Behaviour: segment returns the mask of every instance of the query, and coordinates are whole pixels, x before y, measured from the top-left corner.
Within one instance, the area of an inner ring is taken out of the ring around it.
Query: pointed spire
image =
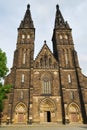
[[[55,22],[55,26],[56,30],[58,28],[66,28],[64,27],[69,28],[69,26],[67,22],[65,22],[63,17],[59,8],[59,5],[57,3],[56,8],[56,15]]]
[[[22,19],[19,29],[20,28],[34,28],[33,21],[31,15],[30,9],[30,5],[28,3],[27,8],[23,21]]]

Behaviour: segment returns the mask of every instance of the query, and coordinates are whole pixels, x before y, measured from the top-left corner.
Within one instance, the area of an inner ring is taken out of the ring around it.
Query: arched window
[[[22,74],[21,82],[24,83],[25,77],[25,76],[26,75]]]
[[[68,64],[68,55],[69,54],[65,53],[65,60],[67,66]]]
[[[69,73],[68,76],[68,83],[72,83],[71,75]]]
[[[36,63],[36,68],[40,67],[39,66],[39,63],[37,61]]]
[[[26,53],[24,53],[23,56],[23,64],[25,64],[26,60]]]
[[[44,55],[44,62],[46,68],[48,65],[48,56],[46,55]]]
[[[74,99],[74,91],[71,91],[70,94],[71,101],[72,100]]]
[[[20,96],[21,99],[23,99],[24,95],[23,91],[21,91]]]
[[[22,39],[25,39],[25,36],[26,35],[22,34]]]
[[[51,94],[51,80],[46,77],[46,78],[43,79],[42,84],[42,93],[45,94]]]

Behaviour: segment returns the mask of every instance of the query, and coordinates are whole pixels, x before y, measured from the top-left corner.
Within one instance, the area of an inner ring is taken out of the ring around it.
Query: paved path
[[[21,125],[22,126],[4,126],[0,127],[0,130],[87,130],[87,125],[77,125],[79,126],[71,125],[29,125],[25,126]]]

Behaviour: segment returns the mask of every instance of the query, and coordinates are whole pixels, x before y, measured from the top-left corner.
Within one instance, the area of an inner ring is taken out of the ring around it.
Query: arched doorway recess
[[[81,122],[80,108],[79,107],[76,103],[71,103],[68,107],[68,111],[69,121],[70,123]]]
[[[27,123],[27,109],[25,104],[24,103],[20,103],[16,105],[18,106],[15,107],[14,119],[14,123]]]
[[[53,119],[56,114],[56,106],[53,100],[48,98],[44,99],[40,102],[40,122],[53,122]]]

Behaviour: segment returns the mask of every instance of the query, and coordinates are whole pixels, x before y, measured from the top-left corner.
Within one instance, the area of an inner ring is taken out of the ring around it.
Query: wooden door
[[[24,121],[24,113],[18,113],[18,123],[23,123]]]
[[[71,113],[71,122],[78,122],[78,117],[77,113]]]

